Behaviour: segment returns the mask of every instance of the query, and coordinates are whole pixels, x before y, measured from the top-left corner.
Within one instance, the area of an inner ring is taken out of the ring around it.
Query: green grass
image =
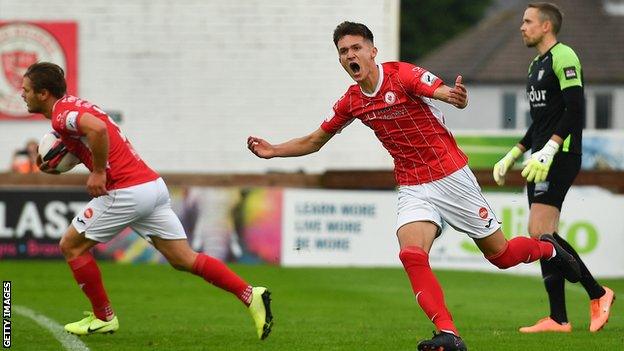
[[[272,335],[263,342],[257,341],[248,313],[234,297],[209,285],[197,277],[176,271],[165,265],[125,265],[102,263],[101,267],[109,296],[120,319],[121,329],[113,335],[95,335],[81,338],[91,350],[410,350],[414,350],[418,340],[430,336],[433,327],[416,303],[405,274],[401,269],[336,269],[284,268],[265,266],[233,266],[234,270],[254,284],[265,284],[271,288],[276,322]],[[437,275],[444,288],[448,306],[470,350],[624,350],[624,303],[615,303],[609,325],[602,331],[593,335],[587,330],[589,321],[587,296],[579,285],[567,285],[568,315],[575,329],[572,334],[522,335],[517,332],[518,327],[533,322],[547,314],[547,303],[541,281],[536,278],[470,272],[438,271]],[[76,285],[68,268],[61,262],[29,262],[1,261],[0,278],[13,281],[13,305],[22,305],[45,315],[61,324],[79,319],[83,310],[89,310],[88,302]],[[30,320],[13,313],[13,350],[64,350],[52,335]],[[618,292],[624,292],[624,280],[600,280]]]

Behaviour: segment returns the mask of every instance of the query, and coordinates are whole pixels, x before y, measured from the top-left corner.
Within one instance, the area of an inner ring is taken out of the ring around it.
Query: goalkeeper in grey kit
[[[595,332],[601,329],[608,320],[611,305],[615,297],[612,290],[599,284],[593,277],[573,247],[558,234],[560,213],[565,196],[581,168],[582,131],[585,111],[584,100],[583,74],[580,62],[572,48],[557,41],[556,36],[562,24],[562,14],[558,7],[549,3],[530,3],[524,13],[521,31],[525,46],[536,48],[539,54],[530,64],[526,89],[532,122],[525,135],[494,167],[493,176],[498,185],[503,185],[506,173],[524,152],[531,149],[532,154],[523,164],[522,176],[527,179],[527,190],[530,209],[529,222],[529,234],[536,238],[544,234],[552,234],[561,245],[576,258],[581,267],[582,275],[580,281],[590,297],[590,331]],[[549,261],[541,260],[541,270],[550,305],[550,316],[542,319],[532,326],[519,328],[522,333],[551,332],[571,332],[572,326],[568,320],[566,312],[563,275]]]

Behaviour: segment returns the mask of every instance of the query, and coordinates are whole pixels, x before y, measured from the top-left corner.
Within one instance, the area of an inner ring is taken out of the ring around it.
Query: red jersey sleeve
[[[66,138],[63,141],[69,151],[80,159],[85,165],[88,169],[92,170],[91,159],[91,151],[80,139]]]
[[[81,136],[83,135],[80,131],[79,125],[82,114],[79,110],[66,110],[59,113],[53,118],[52,123],[53,129],[62,135],[69,136]]]
[[[403,63],[400,68],[399,73],[401,81],[405,83],[411,90],[410,92],[416,95],[431,98],[434,92],[444,82],[440,78],[423,68],[409,64]]]
[[[324,121],[321,125],[321,129],[327,133],[332,134],[340,133],[339,132],[353,121],[354,117],[350,115],[349,108],[349,104],[348,100],[347,93],[340,98],[334,105],[328,117]]]
[[[70,152],[77,156],[90,170],[91,168],[91,153],[89,149],[81,140],[84,135],[80,130],[79,125],[81,117],[84,112],[80,107],[75,105],[75,98],[70,96],[66,96],[56,104],[53,110],[52,127],[58,133]]]

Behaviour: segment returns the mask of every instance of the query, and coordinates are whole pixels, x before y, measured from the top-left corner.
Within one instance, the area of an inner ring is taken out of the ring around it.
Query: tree
[[[477,23],[481,19],[493,0],[427,0],[423,1],[409,0],[402,0],[401,5],[401,16],[400,57],[401,61],[413,62],[461,32]]]

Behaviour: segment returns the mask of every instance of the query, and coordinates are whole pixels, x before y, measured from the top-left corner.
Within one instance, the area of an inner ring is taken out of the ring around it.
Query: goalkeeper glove
[[[496,183],[500,186],[504,185],[505,181],[505,177],[508,170],[512,167],[515,162],[523,153],[519,147],[514,146],[503,158],[494,165],[493,174],[494,179]]]
[[[530,158],[523,163],[524,167],[521,174],[526,178],[527,182],[533,182],[537,183],[545,181],[554,156],[558,151],[560,145],[556,142],[550,139],[541,150],[532,154]]]

